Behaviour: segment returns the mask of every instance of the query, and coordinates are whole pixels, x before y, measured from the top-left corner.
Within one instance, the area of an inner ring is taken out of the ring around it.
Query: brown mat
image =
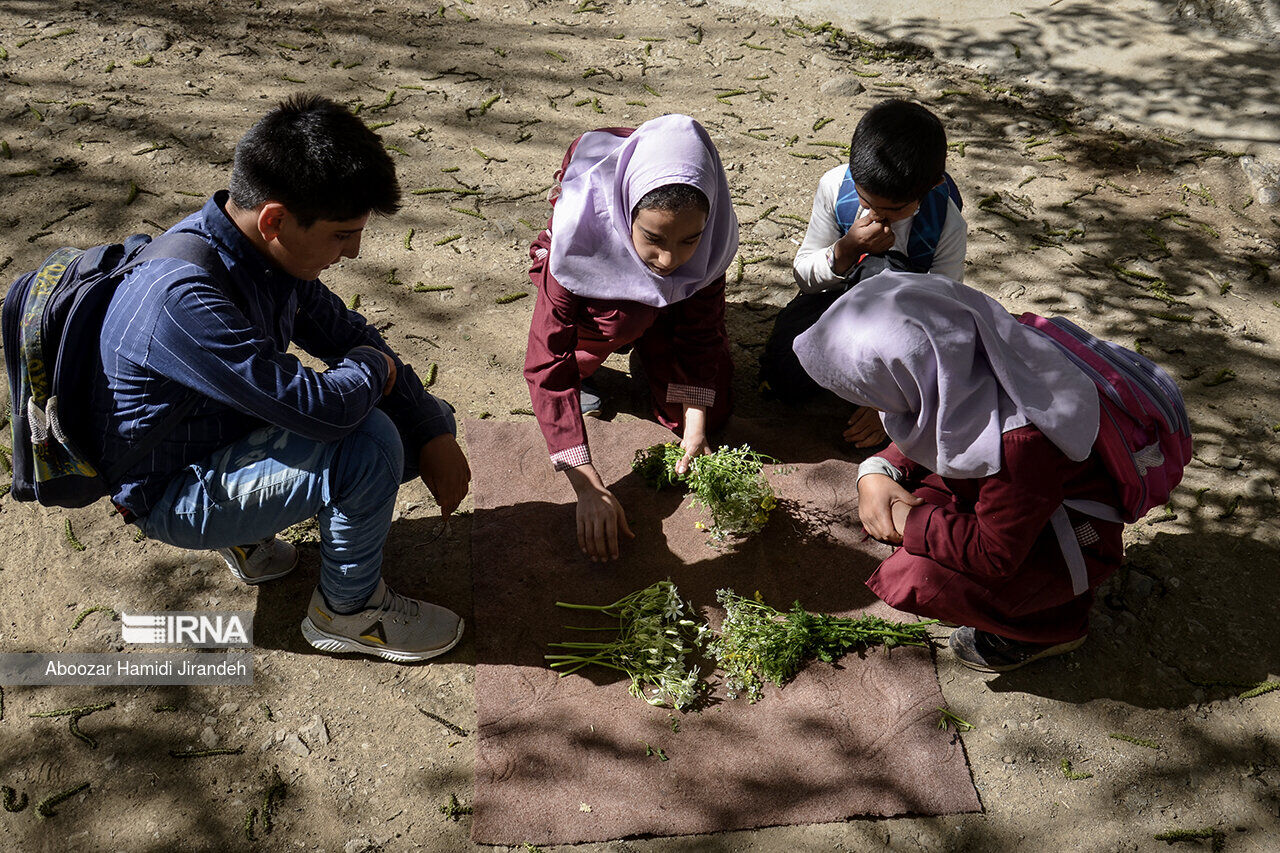
[[[890,618],[909,619],[877,601],[862,583],[888,549],[867,541],[849,518],[856,505],[853,463],[839,459],[798,465],[788,476],[769,475],[782,502],[765,531],[735,551],[715,550],[693,524],[703,517],[683,493],[652,491],[629,472],[633,451],[671,436],[654,423],[587,423],[597,469],[624,505],[636,536],[617,563],[592,565],[577,551],[571,489],[563,475],[552,471],[537,424],[471,421],[466,431],[475,489],[473,548],[478,728],[473,840],[493,844],[550,844],[608,840],[637,835],[693,834],[773,825],[838,821],[856,815],[937,814],[980,809],[959,738],[937,728],[942,697],[929,653],[915,648],[847,656],[836,665],[812,664],[781,691],[767,684],[762,702],[722,701],[698,713],[673,714],[627,695],[628,680],[597,666],[560,679],[542,660],[549,642],[575,638],[561,626],[601,624],[591,616],[554,607],[555,600],[603,605],[659,579],[672,578],[685,598],[718,621],[714,590],[726,586],[784,609],[797,598],[809,609],[848,615],[867,610]],[[727,439],[781,455],[779,429],[739,423]],[[646,754],[646,744],[666,751],[668,762]]]

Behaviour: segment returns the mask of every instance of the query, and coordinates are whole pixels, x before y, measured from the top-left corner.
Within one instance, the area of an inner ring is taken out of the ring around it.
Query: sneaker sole
[[[318,628],[308,615],[301,623],[301,632],[310,645],[318,650],[329,653],[355,653],[366,654],[397,662],[412,662],[425,660],[442,655],[453,649],[462,638],[465,627],[465,620],[460,619],[456,635],[445,647],[419,652],[414,652],[369,645],[354,639],[328,633]]]
[[[248,585],[256,585],[283,577],[291,573],[298,565],[300,561],[300,555],[296,553],[293,563],[285,570],[272,574],[256,577],[250,577],[243,574],[233,560],[219,553],[230,571],[237,580]]]
[[[1083,645],[1087,637],[1087,634],[1075,640],[1049,647],[1017,663],[1007,665],[997,666],[972,662],[956,654],[956,659],[962,664],[971,669],[982,672],[995,673],[1000,673],[1012,671],[1042,659],[1065,654],[1074,651]]]

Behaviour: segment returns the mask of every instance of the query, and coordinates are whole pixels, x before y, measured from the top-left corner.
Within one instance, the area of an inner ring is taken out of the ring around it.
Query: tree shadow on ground
[[[1149,543],[1128,547],[1126,567],[1100,591],[1088,644],[1068,658],[1000,675],[987,682],[992,691],[1029,693],[1075,704],[1106,698],[1145,708],[1187,708],[1231,698],[1280,672],[1280,651],[1272,639],[1280,629],[1280,612],[1270,604],[1280,598],[1280,550],[1270,545],[1225,533],[1159,534]]]

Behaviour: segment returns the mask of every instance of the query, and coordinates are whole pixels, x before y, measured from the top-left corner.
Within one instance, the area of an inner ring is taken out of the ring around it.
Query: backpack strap
[[[948,213],[949,203],[960,195],[949,175],[944,174],[944,180],[932,188],[921,202],[913,220],[908,240],[907,254],[912,264],[925,271],[932,267],[935,254]]]
[[[1077,535],[1071,524],[1064,504],[1059,506],[1050,518],[1050,522],[1068,568],[1074,595],[1079,596],[1089,589],[1087,568]]]
[[[950,202],[954,202],[959,209],[962,205],[962,200],[957,186],[949,174],[944,173],[943,180],[933,187],[922,201],[912,221],[908,241],[905,270],[925,273],[932,267],[934,256],[947,216]],[[843,234],[854,224],[861,204],[850,169],[846,167],[845,174],[837,195],[834,211],[837,226]]]
[[[197,233],[189,232],[164,233],[154,239],[117,272],[120,277],[146,261],[171,258],[195,265],[210,275],[225,289],[230,282],[229,272],[214,247]],[[193,392],[181,403],[175,406],[136,443],[103,473],[104,480],[113,486],[119,482],[121,477],[144,458],[179,426],[200,402],[202,395]]]
[[[834,210],[837,225],[842,235],[846,233],[856,220],[857,214],[860,204],[850,167],[846,166],[844,177],[838,192]]]
[[[143,247],[134,258],[120,269],[119,274],[123,275],[144,262],[157,259],[174,259],[184,261],[200,268],[211,276],[224,287],[230,283],[229,273],[216,250],[205,238],[194,232],[176,232],[162,234]]]

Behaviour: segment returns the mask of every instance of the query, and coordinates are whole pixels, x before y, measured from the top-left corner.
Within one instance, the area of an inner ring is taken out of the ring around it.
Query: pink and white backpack
[[[1121,506],[1111,507],[1095,502],[1068,500],[1067,507],[1106,520],[1130,523],[1142,518],[1151,508],[1167,503],[1192,455],[1192,434],[1183,399],[1174,379],[1150,360],[1122,346],[1095,337],[1064,318],[1047,318],[1025,312],[1018,321],[1048,336],[1099,387],[1102,418],[1094,448],[1115,480]]]
[[[1100,425],[1094,448],[1115,481],[1120,506],[1079,499],[1065,500],[1050,520],[1065,559],[1076,596],[1089,589],[1088,574],[1079,539],[1066,513],[1067,508],[1102,520],[1129,524],[1143,517],[1151,508],[1167,503],[1192,455],[1192,436],[1183,398],[1175,382],[1165,371],[1141,355],[1119,345],[1095,337],[1064,318],[1048,318],[1025,312],[1018,321],[1040,332],[1053,341],[1098,386],[1100,403]]]

